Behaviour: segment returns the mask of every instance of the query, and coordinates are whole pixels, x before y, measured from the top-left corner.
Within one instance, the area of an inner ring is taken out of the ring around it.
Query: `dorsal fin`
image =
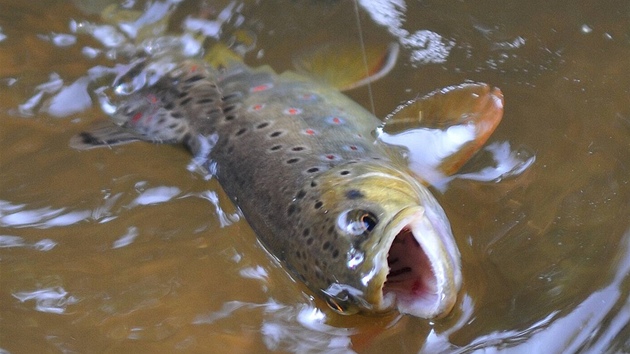
[[[329,86],[334,87],[342,91],[348,90],[362,86],[381,78],[391,71],[397,59],[399,51],[399,45],[395,42],[387,44],[379,43],[371,43],[366,45],[364,53],[360,44],[353,42],[336,41],[327,43],[300,53],[293,58],[293,63],[297,72]]]

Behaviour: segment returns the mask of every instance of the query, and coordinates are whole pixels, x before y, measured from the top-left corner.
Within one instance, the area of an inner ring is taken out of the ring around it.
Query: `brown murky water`
[[[0,353],[97,352],[177,352],[239,353],[268,352],[496,352],[630,352],[630,2],[616,1],[363,1],[360,7],[363,35],[369,40],[396,40],[404,47],[394,72],[372,86],[377,116],[384,116],[402,102],[440,87],[471,80],[499,85],[506,97],[506,116],[491,141],[505,141],[536,154],[536,162],[523,174],[495,183],[455,180],[439,198],[449,217],[463,257],[464,287],[453,314],[435,323],[406,316],[339,317],[287,275],[265,251],[217,184],[185,169],[190,157],[182,148],[137,143],[116,148],[79,152],[68,148],[68,139],[92,121],[106,117],[98,104],[97,88],[108,83],[87,79],[88,70],[99,66],[112,67],[118,59],[109,57],[104,43],[87,34],[73,33],[73,23],[104,24],[98,14],[106,4],[88,2],[0,0]],[[335,37],[357,39],[354,3],[349,1],[318,1],[230,2],[221,0],[205,8],[211,19],[233,3],[231,19],[222,23],[222,40],[238,27],[257,34],[256,47],[247,56],[250,65],[271,64],[278,72],[291,68],[291,54]],[[199,13],[199,1],[148,2],[171,9],[170,31],[177,32],[188,15]],[[368,108],[371,104],[366,89],[357,89],[349,94]],[[145,10],[145,2],[121,1],[123,5]]]

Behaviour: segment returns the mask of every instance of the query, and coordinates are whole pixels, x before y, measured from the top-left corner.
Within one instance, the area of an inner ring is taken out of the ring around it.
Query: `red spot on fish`
[[[327,155],[326,154],[326,159],[330,160],[334,160],[335,158],[335,156],[331,154]]]
[[[344,120],[341,118],[337,116],[330,116],[325,119],[328,124],[339,125],[344,123]]]
[[[154,95],[153,94],[149,94],[148,96],[147,94],[147,99],[148,99],[150,103],[154,104],[158,102],[158,98]]]
[[[259,92],[264,91],[269,89],[274,86],[270,83],[266,83],[268,84],[263,84],[256,86],[252,87],[250,90],[250,92]]]
[[[310,135],[314,135],[317,133],[312,129],[306,129],[304,132],[305,134]]]
[[[353,145],[349,146],[349,149],[353,151],[357,151],[358,149],[358,147]]]
[[[198,65],[195,64],[190,67],[190,71],[194,73],[195,72],[199,69]]]
[[[143,116],[141,112],[136,113],[134,116],[133,116],[131,120],[133,123],[137,123],[142,117]]]
[[[295,108],[291,107],[293,108],[288,108],[284,110],[284,113],[290,115],[296,115],[302,113],[302,110],[298,108]]]
[[[251,111],[258,111],[264,108],[265,105],[263,104],[256,104],[252,106],[248,109]]]

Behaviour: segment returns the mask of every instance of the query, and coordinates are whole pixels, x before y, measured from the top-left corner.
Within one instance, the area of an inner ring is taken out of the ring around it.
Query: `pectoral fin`
[[[430,184],[437,178],[454,174],[486,142],[501,120],[503,112],[503,96],[500,90],[481,83],[469,83],[441,89],[400,107],[387,118],[383,126],[378,129],[378,139],[386,144],[403,147],[411,168]]]
[[[339,41],[325,44],[294,56],[293,61],[294,66],[299,73],[310,77],[318,81],[343,91],[359,87],[383,77],[393,68],[398,56],[399,46],[396,42],[385,45],[381,43],[368,44],[363,48],[357,43],[351,43]]]

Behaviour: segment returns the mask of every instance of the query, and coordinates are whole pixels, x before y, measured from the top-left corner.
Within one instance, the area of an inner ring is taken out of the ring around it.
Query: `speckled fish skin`
[[[277,76],[268,66],[254,69],[237,63],[224,70],[216,70],[195,62],[186,62],[154,85],[133,94],[118,107],[117,118],[131,138],[168,143],[183,142],[203,165],[215,175],[226,192],[240,208],[247,220],[269,252],[287,266],[292,274],[325,299],[334,310],[344,314],[385,312],[394,309],[420,317],[432,318],[446,315],[453,307],[461,284],[460,257],[444,212],[427,188],[411,174],[398,155],[375,143],[373,131],[380,122],[376,117],[335,89],[321,86],[290,71]],[[84,133],[78,137],[83,143],[97,145],[99,137]]]

